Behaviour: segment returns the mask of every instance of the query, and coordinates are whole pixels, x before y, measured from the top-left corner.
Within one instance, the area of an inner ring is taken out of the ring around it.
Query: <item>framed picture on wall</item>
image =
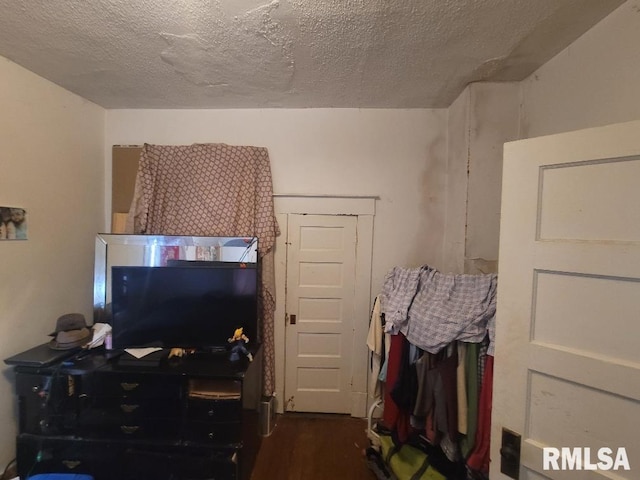
[[[0,241],[5,240],[25,240],[28,238],[27,231],[27,213],[25,208],[0,206]]]

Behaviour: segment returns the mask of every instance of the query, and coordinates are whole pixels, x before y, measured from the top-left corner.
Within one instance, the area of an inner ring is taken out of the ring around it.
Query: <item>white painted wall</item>
[[[81,312],[92,322],[92,286],[95,234],[103,223],[104,199],[104,109],[74,95],[0,56],[0,106],[0,154],[2,169],[0,176],[0,205],[25,207],[28,213],[28,241],[0,241],[0,357],[5,358],[49,340],[48,334],[54,329],[57,317],[67,312]],[[12,369],[0,362],[3,376],[0,386],[0,470],[14,456],[17,413]]]
[[[189,144],[199,142],[221,142],[238,145],[252,145],[268,147],[272,168],[274,192],[278,194],[327,195],[368,195],[379,196],[376,206],[372,276],[373,296],[380,289],[384,275],[395,265],[416,266],[425,263],[440,266],[444,219],[444,181],[446,146],[446,110],[269,109],[260,110],[112,110],[107,112],[105,155],[110,163],[112,145],[152,143],[161,144]]]
[[[506,83],[476,83],[468,85],[448,110],[448,145],[446,179],[446,206],[443,253],[443,266],[445,272],[473,274],[495,272],[497,268],[502,168],[502,147],[505,142],[519,138],[520,99],[520,84]]]
[[[470,94],[468,86],[448,109],[448,135],[447,164],[445,180],[446,188],[445,224],[443,244],[443,254],[442,267],[443,271],[458,274],[463,273],[464,269],[467,204],[468,176],[470,145],[469,131],[470,127]]]
[[[475,83],[469,86],[469,151],[466,228],[465,239],[465,273],[475,274],[497,272],[501,200],[503,143],[519,138],[520,94],[520,86],[516,83]]]
[[[526,138],[633,120],[640,118],[640,8],[640,0],[629,0],[618,8],[554,58],[548,62],[523,82],[523,114],[522,135]]]

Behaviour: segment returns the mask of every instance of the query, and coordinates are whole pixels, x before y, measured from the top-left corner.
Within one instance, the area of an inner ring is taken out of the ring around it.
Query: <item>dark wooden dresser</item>
[[[19,431],[17,439],[17,467],[21,479],[39,473],[89,473],[97,480],[237,480],[249,479],[261,440],[258,417],[261,394],[262,356],[259,346],[253,345],[254,361],[229,362],[226,353],[198,353],[184,357],[170,359],[161,354],[158,362],[123,362],[121,357],[105,351],[93,353],[78,360],[73,358],[44,367],[18,365],[14,367],[16,391],[18,397]]]

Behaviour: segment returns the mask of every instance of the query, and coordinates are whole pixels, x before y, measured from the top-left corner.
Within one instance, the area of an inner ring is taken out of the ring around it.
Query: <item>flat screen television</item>
[[[245,264],[227,263],[208,266],[178,262],[175,266],[157,267],[133,266],[112,266],[112,324],[114,349],[148,346],[193,348],[204,351],[226,347],[228,338],[232,336],[236,328],[242,327],[250,341],[256,341],[257,327],[257,270],[255,264]]]

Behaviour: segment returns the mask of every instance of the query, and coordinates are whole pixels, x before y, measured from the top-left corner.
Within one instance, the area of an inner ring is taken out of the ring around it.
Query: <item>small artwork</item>
[[[169,261],[179,259],[179,246],[162,246],[160,252],[160,266],[167,266]]]
[[[0,206],[0,240],[27,240],[27,213],[25,209],[16,207],[10,207]]]
[[[215,261],[219,260],[217,253],[217,247],[213,246],[196,246],[196,260],[205,261]]]

